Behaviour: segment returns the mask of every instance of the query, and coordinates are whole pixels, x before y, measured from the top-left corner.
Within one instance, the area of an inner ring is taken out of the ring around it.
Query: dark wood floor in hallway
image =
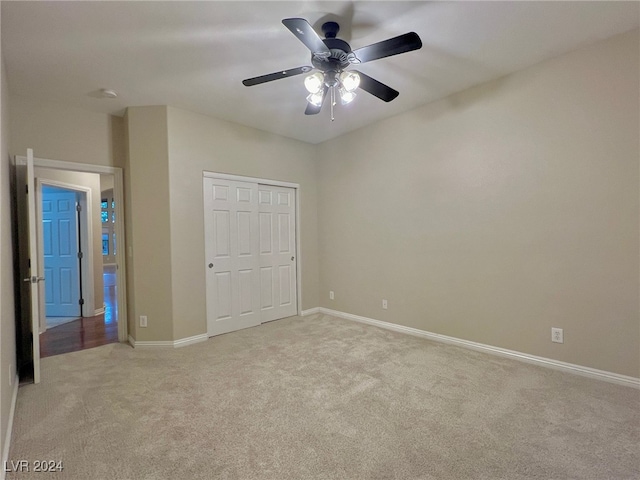
[[[41,358],[92,348],[110,343],[118,342],[117,301],[115,278],[115,273],[105,268],[104,277],[104,293],[105,313],[97,316],[80,318],[48,329],[40,335],[40,354]]]
[[[97,316],[81,318],[49,329],[40,336],[40,341],[41,357],[46,357],[95,347],[111,343],[118,342],[117,322],[107,323],[104,321],[105,314]]]

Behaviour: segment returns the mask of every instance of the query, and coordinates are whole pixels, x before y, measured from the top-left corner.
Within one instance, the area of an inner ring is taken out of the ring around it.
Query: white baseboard
[[[14,380],[11,404],[5,437],[4,447],[2,454],[2,464],[3,466],[7,465],[10,448],[11,439],[12,435],[12,427],[15,414],[15,410],[16,404],[19,385],[19,378],[17,374]],[[0,471],[0,480],[4,480],[6,475],[5,468],[1,468]]]
[[[491,354],[514,359],[532,364],[609,382],[640,389],[640,378],[622,375],[592,368],[510,350],[430,332],[414,328],[329,309],[322,307],[318,307],[319,312],[328,315],[371,325],[390,330],[462,347]]]
[[[181,339],[174,341],[173,344],[174,348],[177,348],[195,344],[198,343],[203,342],[208,340],[209,336],[205,333],[206,334],[201,334]]]
[[[315,314],[320,313],[320,307],[315,307],[310,309],[301,311],[301,316],[307,316]]]
[[[105,307],[103,306],[104,307],[95,310],[93,316],[96,316],[101,315],[105,313]]]
[[[134,339],[130,334],[128,340],[132,347],[136,348],[139,347],[173,347],[173,341],[138,341]]]
[[[133,348],[142,347],[154,347],[177,348],[186,346],[202,342],[208,340],[207,334],[200,334],[194,336],[181,339],[173,341],[136,341],[132,336],[128,335],[128,341]]]

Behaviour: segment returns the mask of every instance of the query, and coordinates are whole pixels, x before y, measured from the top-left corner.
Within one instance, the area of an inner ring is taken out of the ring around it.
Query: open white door
[[[38,276],[39,272],[37,244],[36,209],[33,150],[27,148],[26,193],[27,215],[28,216],[27,223],[28,227],[30,270],[29,276],[23,280],[30,283],[30,309],[32,332],[32,343],[34,383],[40,383],[40,354],[39,333],[40,329],[39,324],[39,285],[41,281],[44,281],[44,277]]]

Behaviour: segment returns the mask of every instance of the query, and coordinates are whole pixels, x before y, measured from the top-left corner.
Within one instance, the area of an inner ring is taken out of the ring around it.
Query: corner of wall
[[[130,273],[127,281],[129,304],[129,324],[134,326],[130,332],[135,341],[164,341],[173,340],[171,257],[170,231],[169,174],[167,143],[167,108],[162,106],[128,108],[125,117],[126,133],[125,160],[126,164],[125,187],[126,196],[127,263]],[[140,314],[148,317],[148,327],[140,327],[137,322]]]

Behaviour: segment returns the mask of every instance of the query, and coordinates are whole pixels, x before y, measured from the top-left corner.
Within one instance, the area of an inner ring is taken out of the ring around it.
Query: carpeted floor
[[[61,460],[65,470],[55,473],[7,473],[7,479],[241,479],[339,479],[344,480],[367,479],[640,479],[640,391],[560,372],[322,315],[284,319],[180,349],[133,349],[120,343],[43,359],[41,385],[20,387],[9,461]]]

